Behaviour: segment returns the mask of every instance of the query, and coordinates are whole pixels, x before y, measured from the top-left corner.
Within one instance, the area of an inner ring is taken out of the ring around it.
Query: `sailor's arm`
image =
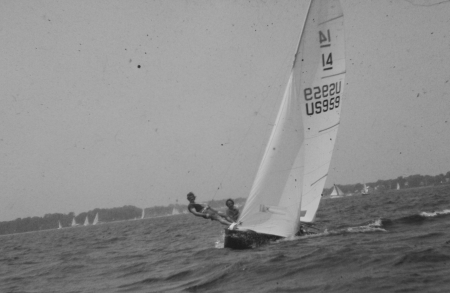
[[[209,215],[208,214],[200,213],[195,210],[196,209],[192,207],[188,210],[196,216],[206,218],[204,219],[208,219],[209,217]]]
[[[192,207],[188,209],[190,210],[189,211],[195,215],[198,216],[203,216],[203,214],[196,211],[197,210],[193,207]]]

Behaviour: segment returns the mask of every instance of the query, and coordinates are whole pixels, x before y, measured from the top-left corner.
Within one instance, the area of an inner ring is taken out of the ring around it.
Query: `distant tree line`
[[[141,216],[142,211],[143,210],[133,206],[128,205],[120,208],[102,209],[97,208],[91,211],[81,213],[76,216],[73,212],[66,214],[57,213],[47,214],[42,217],[33,217],[21,218],[11,221],[0,222],[0,235],[26,232],[42,230],[54,229],[58,228],[60,222],[62,227],[70,227],[72,224],[73,218],[78,225],[83,225],[87,217],[89,224],[92,224],[96,215],[99,214],[99,222],[106,222],[124,220],[133,219]]]
[[[58,228],[58,222],[63,227],[70,227],[74,218],[78,225],[83,225],[87,217],[89,224],[91,224],[98,213],[99,217],[99,223],[125,220],[138,219],[142,217],[142,209],[131,205],[127,205],[122,207],[106,209],[96,209],[76,215],[72,212],[65,214],[57,213],[47,214],[42,217],[33,217],[21,218],[11,221],[0,222],[0,235],[52,229]],[[422,187],[431,185],[450,184],[450,171],[445,174],[441,174],[434,176],[416,174],[406,177],[401,176],[395,179],[381,180],[365,184],[370,187],[371,193],[382,193],[388,190],[397,189],[397,185],[400,189]],[[187,212],[187,205],[171,204],[167,206],[156,206],[145,209],[144,218],[150,218],[171,215],[174,210],[180,213]],[[360,193],[363,188],[363,183],[338,185],[341,190],[347,194],[351,194]],[[226,199],[220,200],[212,200],[207,203],[215,209],[226,209],[225,203]],[[234,199],[236,205],[242,209],[247,199],[243,198]],[[323,189],[323,195],[327,195],[331,194],[333,187]]]
[[[35,217],[19,218],[15,220],[0,222],[0,235],[9,234],[20,233],[43,230],[54,229],[58,228],[60,223],[63,228],[67,227],[71,227],[74,218],[77,225],[83,225],[87,218],[90,225],[92,224],[97,213],[99,217],[99,223],[127,220],[138,219],[142,218],[142,209],[129,205],[121,207],[105,209],[96,208],[90,211],[81,213],[77,215],[73,212],[67,214],[57,213],[47,214],[42,217]],[[148,218],[171,215],[174,211],[181,213],[187,212],[187,205],[171,204],[167,206],[157,206],[145,208],[144,218]],[[212,207],[218,209],[225,208],[225,200],[214,200],[207,203]],[[242,198],[234,200],[237,205],[243,205],[246,200]]]
[[[365,183],[370,189],[370,193],[383,193],[388,190],[413,188],[428,186],[447,184],[450,184],[450,171],[445,174],[440,174],[435,176],[425,175],[421,175],[417,174],[406,177],[401,176],[395,179],[381,180],[374,182]],[[363,185],[361,182],[356,184],[342,185],[336,185],[346,194],[354,194],[359,193],[363,190]],[[324,190],[323,195],[330,195],[332,191],[333,187]]]

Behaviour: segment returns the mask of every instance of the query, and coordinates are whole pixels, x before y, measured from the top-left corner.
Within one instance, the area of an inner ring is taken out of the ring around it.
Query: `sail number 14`
[[[340,104],[340,97],[339,95],[341,91],[341,81],[333,83],[315,87],[311,88],[304,88],[304,97],[306,101],[305,110],[306,108],[306,114],[310,116],[315,114],[319,114],[331,110],[338,108]]]

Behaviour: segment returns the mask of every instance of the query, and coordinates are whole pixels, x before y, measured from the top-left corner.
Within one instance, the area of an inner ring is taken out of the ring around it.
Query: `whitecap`
[[[424,217],[435,217],[441,215],[450,214],[450,209],[446,209],[442,211],[428,212],[421,212],[420,215]]]

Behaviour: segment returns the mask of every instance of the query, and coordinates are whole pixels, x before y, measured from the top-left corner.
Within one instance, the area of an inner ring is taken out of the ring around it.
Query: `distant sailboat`
[[[345,74],[344,35],[343,14],[339,0],[312,0],[310,4],[287,84],[273,129],[250,193],[237,224],[225,230],[225,247],[234,248],[248,248],[260,245],[274,239],[295,236],[299,231],[302,223],[310,223],[314,221],[319,205],[323,189],[327,176],[339,125]]]
[[[369,190],[368,186],[364,183],[363,190],[362,188],[361,194],[363,195],[367,195],[369,194]]]
[[[400,188],[400,184],[398,182],[397,185],[396,189],[399,190]]]
[[[98,223],[98,213],[97,213],[92,224],[93,225],[97,225]]]
[[[141,219],[144,219],[145,215],[145,208],[143,208],[142,211]]]
[[[72,222],[71,226],[74,227],[79,225],[76,223],[75,216],[72,221]]]
[[[172,212],[172,215],[176,215],[180,214],[179,210],[178,209],[178,198],[176,201],[175,207],[174,205]]]
[[[89,224],[88,217],[87,215],[84,223],[84,226],[88,226]]]
[[[344,196],[344,192],[342,192],[342,191],[338,186],[334,184],[333,189],[330,195],[330,198],[335,198],[342,197]]]
[[[59,220],[58,222],[58,229],[62,229],[62,226]]]

